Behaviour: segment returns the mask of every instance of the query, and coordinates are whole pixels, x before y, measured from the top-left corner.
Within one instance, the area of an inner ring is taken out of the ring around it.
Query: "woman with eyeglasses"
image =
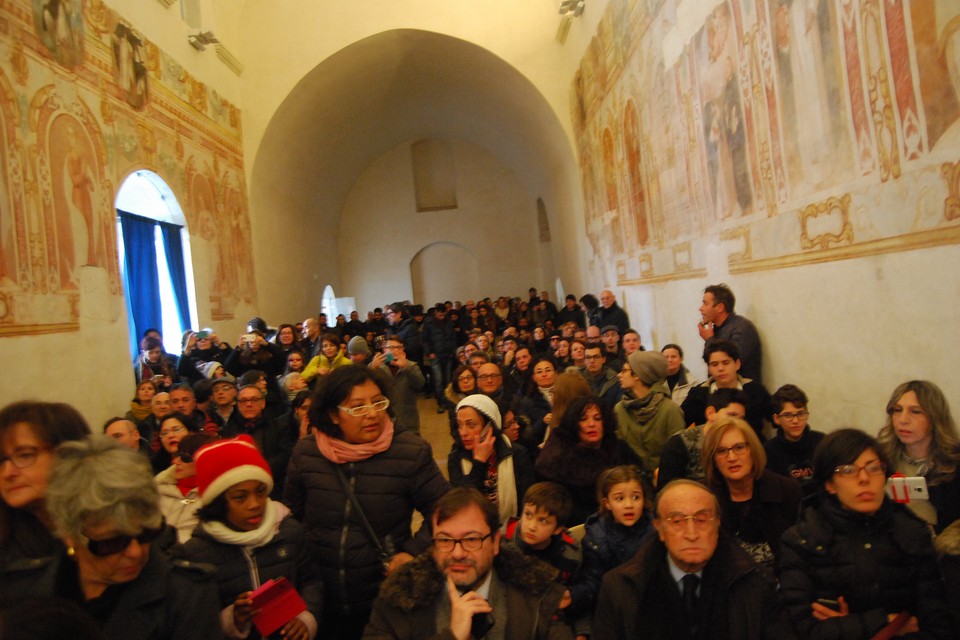
[[[717,496],[721,509],[721,525],[758,564],[774,569],[780,550],[780,539],[784,532],[796,523],[802,490],[798,481],[775,473],[766,468],[766,453],[751,425],[737,418],[726,418],[718,421],[706,434],[701,455],[701,462],[705,472],[705,483]]]
[[[56,448],[63,442],[82,439],[90,435],[90,430],[84,418],[71,406],[61,403],[22,401],[5,406],[0,412],[0,520],[0,602],[36,593],[52,558],[62,552],[63,546],[54,533],[46,502],[49,477],[57,458]]]
[[[190,417],[178,412],[166,416],[159,421],[159,427],[157,434],[159,441],[159,449],[151,456],[151,464],[155,475],[169,468],[178,449],[180,441],[189,434],[198,432],[199,428],[192,421]]]
[[[322,610],[323,586],[311,547],[306,540],[303,526],[291,516],[287,507],[268,498],[274,484],[270,467],[250,436],[242,435],[236,438],[217,441],[202,447],[193,455],[201,507],[197,512],[200,522],[189,541],[174,551],[174,556],[195,563],[206,563],[216,568],[215,580],[219,587],[221,627],[226,638],[262,638],[255,627],[257,609],[250,595],[270,580],[285,579],[300,595],[306,604],[306,610],[276,622],[281,625],[275,633],[286,640],[312,640],[317,633]]]
[[[183,543],[189,540],[199,520],[196,513],[200,506],[194,454],[202,446],[218,440],[215,436],[202,433],[193,433],[185,436],[179,443],[173,456],[173,464],[155,476],[160,494],[160,507],[167,524],[176,529],[178,541]]]
[[[413,537],[410,524],[415,509],[428,519],[436,500],[449,488],[435,461],[430,445],[413,432],[396,429],[388,411],[387,380],[381,373],[357,364],[338,368],[320,379],[309,412],[315,435],[298,441],[289,464],[282,500],[305,527],[326,584],[323,627],[326,637],[347,639],[360,638],[385,574],[430,546],[428,526]]]
[[[43,593],[75,601],[100,627],[106,640],[144,640],[157,638],[204,639],[220,637],[216,586],[201,569],[170,561],[162,549],[162,536],[172,538],[173,530],[164,527],[156,482],[137,453],[123,447],[107,436],[93,436],[86,440],[64,443],[58,450],[59,459],[50,478],[47,494],[49,512],[58,534],[67,547],[65,554],[56,559],[53,579],[43,586]]]
[[[927,380],[911,380],[900,385],[893,391],[886,406],[887,420],[877,437],[892,465],[892,471],[911,477],[923,477],[927,484],[929,500],[913,500],[908,506],[919,516],[931,524],[938,533],[960,518],[960,437],[946,397],[937,385]]]
[[[955,638],[944,598],[944,589],[928,526],[902,505],[895,503],[884,493],[890,463],[877,440],[862,431],[847,428],[829,433],[817,448],[813,462],[818,493],[805,501],[798,523],[783,535],[780,560],[780,585],[786,607],[800,636],[811,639],[860,640],[866,638],[908,635],[918,638]]]
[[[445,389],[443,402],[450,422],[450,433],[455,443],[459,439],[456,415],[456,408],[459,402],[466,396],[477,392],[477,381],[475,372],[469,365],[463,364],[456,368],[449,383]]]
[[[521,416],[530,427],[520,431],[520,441],[531,453],[535,459],[549,429],[557,425],[552,412],[555,385],[558,375],[558,369],[553,356],[542,354],[533,358],[528,370],[530,374],[519,406]]]

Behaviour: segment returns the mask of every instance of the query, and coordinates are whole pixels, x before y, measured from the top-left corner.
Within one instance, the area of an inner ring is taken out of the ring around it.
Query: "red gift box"
[[[300,613],[306,610],[306,604],[293,585],[284,576],[275,580],[271,579],[265,582],[249,596],[253,602],[253,609],[260,612],[251,619],[262,636],[266,637],[280,628]]]

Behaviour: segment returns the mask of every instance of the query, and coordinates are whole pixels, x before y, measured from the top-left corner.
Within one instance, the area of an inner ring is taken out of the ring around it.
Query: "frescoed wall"
[[[573,82],[571,111],[579,153],[586,206],[585,225],[597,264],[613,265],[609,280],[627,286],[706,276],[709,245],[722,247],[731,275],[960,242],[960,101],[960,3],[932,0],[730,0],[717,4],[694,31],[676,15],[684,8],[682,0],[611,0]]]
[[[0,5],[0,237],[0,336],[79,331],[84,295],[107,297],[92,305],[111,311],[108,319],[125,325],[117,252],[114,200],[121,183],[132,171],[143,168],[156,172],[171,188],[182,207],[191,233],[200,320],[232,319],[238,303],[255,305],[251,236],[244,181],[239,110],[197,80],[100,0],[17,0]]]

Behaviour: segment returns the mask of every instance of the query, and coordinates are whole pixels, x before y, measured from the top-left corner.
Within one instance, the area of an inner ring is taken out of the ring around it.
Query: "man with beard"
[[[438,637],[448,637],[465,640],[487,636],[523,640],[529,639],[550,640],[573,639],[573,633],[558,614],[564,586],[554,581],[557,571],[541,561],[524,556],[519,550],[500,544],[500,525],[497,508],[474,488],[459,487],[451,490],[437,501],[432,518],[433,548],[397,570],[384,582],[363,637],[367,639],[415,640]]]

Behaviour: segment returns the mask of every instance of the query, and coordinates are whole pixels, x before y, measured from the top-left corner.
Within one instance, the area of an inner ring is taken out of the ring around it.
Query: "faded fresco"
[[[0,6],[0,107],[0,336],[78,330],[82,297],[92,290],[111,296],[123,296],[117,253],[115,197],[126,176],[139,169],[150,169],[171,187],[184,213],[191,238],[196,290],[201,317],[217,320],[230,319],[238,302],[256,304],[250,226],[243,175],[239,110],[196,79],[98,0],[17,0]]]
[[[732,273],[960,242],[960,3],[949,0],[730,0],[707,7],[695,24],[681,24],[677,16],[694,14],[680,1],[611,0],[573,80],[571,104],[587,212],[585,222],[595,268],[617,265],[604,279],[631,284],[705,275],[707,248],[720,246]]]

